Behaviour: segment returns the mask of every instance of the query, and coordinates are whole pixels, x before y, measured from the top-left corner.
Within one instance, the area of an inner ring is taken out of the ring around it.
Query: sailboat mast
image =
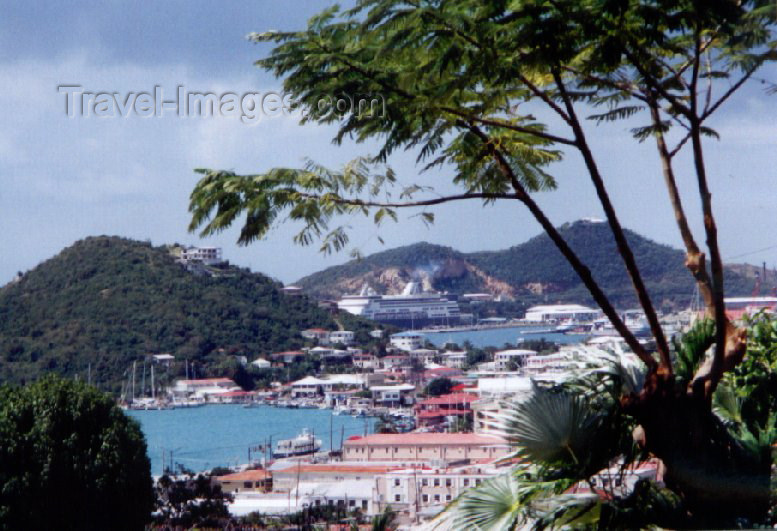
[[[155,399],[155,395],[154,378],[154,367],[152,362],[151,367],[151,393],[152,399]]]

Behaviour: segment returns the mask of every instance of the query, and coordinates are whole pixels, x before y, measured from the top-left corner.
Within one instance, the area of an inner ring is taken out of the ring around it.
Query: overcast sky
[[[294,117],[264,116],[246,125],[238,116],[180,117],[164,107],[158,116],[97,117],[66,114],[64,85],[77,85],[87,92],[117,92],[121,98],[159,89],[164,100],[173,99],[180,85],[190,92],[243,93],[279,90],[280,82],[252,65],[270,49],[249,43],[244,36],[253,31],[301,28],[307,19],[330,3],[321,1],[285,2],[274,0],[208,2],[187,0],[137,4],[133,2],[5,2],[0,24],[0,285],[19,271],[27,271],[79,239],[92,235],[118,235],[162,244],[175,242],[223,247],[226,259],[287,282],[348,259],[347,253],[325,258],[315,247],[295,247],[291,241],[295,226],[283,225],[265,240],[244,248],[236,246],[237,229],[203,240],[188,232],[188,196],[197,180],[193,168],[206,167],[257,173],[275,166],[296,166],[306,157],[336,168],[357,155],[375,153],[375,145],[331,145],[332,128],[297,125]],[[777,265],[777,118],[777,96],[766,97],[757,82],[746,89],[711,123],[722,134],[722,142],[709,141],[706,152],[723,255],[730,260]],[[467,251],[499,249],[518,244],[539,233],[539,227],[528,213],[515,204],[487,207],[461,203],[438,209],[436,223],[430,228],[404,215],[398,225],[386,224],[379,231],[359,218],[345,221],[353,225],[352,243],[366,253],[423,240]],[[638,146],[630,137],[625,123],[606,128],[591,127],[592,143],[624,225],[659,242],[680,246],[651,141]],[[538,197],[555,224],[602,214],[578,156],[573,153],[550,169],[559,181],[559,190]],[[679,172],[699,241],[703,241],[688,158],[681,160]],[[404,183],[418,182],[414,153],[396,155],[390,162]],[[447,169],[423,175],[422,181],[443,191],[452,174]],[[774,67],[760,75],[777,81]]]

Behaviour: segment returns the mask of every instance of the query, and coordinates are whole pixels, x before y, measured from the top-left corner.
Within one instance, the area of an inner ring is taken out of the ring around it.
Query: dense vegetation
[[[483,278],[462,267],[453,268],[449,265],[455,261],[468,264],[485,274],[512,287],[519,300],[530,304],[544,302],[591,302],[590,295],[570,266],[547,235],[543,234],[519,245],[500,251],[461,253],[450,248],[421,243],[377,253],[360,260],[353,260],[344,265],[331,267],[300,280],[299,284],[314,295],[333,296],[343,293],[337,286],[349,278],[364,277],[374,282],[386,268],[402,268],[409,272],[434,272],[430,276],[434,289],[459,293],[488,291]],[[559,231],[590,269],[609,297],[622,308],[636,306],[636,299],[619,255],[611,232],[606,224],[580,221],[560,227]],[[665,309],[675,309],[688,306],[694,290],[693,282],[684,265],[684,252],[659,244],[626,229],[626,234],[649,290],[659,306]],[[741,269],[727,268],[727,293],[731,295],[748,295],[752,292],[755,280]],[[777,285],[771,274],[762,283],[762,291],[767,292]]]
[[[138,424],[123,414],[111,397],[85,384],[48,377],[34,384],[21,387],[0,386],[0,518],[0,530],[21,529],[138,530],[149,520],[154,500],[145,440]]]
[[[242,355],[251,360],[258,356],[302,346],[301,330],[314,326],[337,330],[337,325],[332,316],[304,298],[287,296],[278,291],[279,283],[261,275],[230,267],[216,277],[193,275],[176,263],[165,248],[117,237],[93,237],[78,242],[23,276],[21,280],[0,289],[0,380],[16,382],[33,379],[48,371],[86,379],[90,371],[92,382],[107,390],[118,390],[124,374],[134,360],[140,360],[149,354],[172,353],[179,361],[172,370],[173,374],[184,374],[184,358],[197,366],[200,374],[206,375],[228,364],[231,355]],[[345,314],[337,319],[364,340],[372,326]]]

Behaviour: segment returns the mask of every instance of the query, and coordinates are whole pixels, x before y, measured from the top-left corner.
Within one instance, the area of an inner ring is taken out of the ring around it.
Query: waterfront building
[[[184,379],[176,380],[170,391],[174,399],[179,398],[185,399],[192,398],[204,399],[210,401],[217,395],[229,392],[237,392],[242,390],[233,380],[226,378],[210,378],[208,379],[194,379],[196,380]]]
[[[411,406],[415,400],[415,386],[410,384],[402,384],[400,385],[391,385],[371,386],[372,398],[376,406],[391,407],[396,407]]]
[[[221,487],[223,492],[233,494],[244,491],[257,492],[267,492],[273,489],[273,476],[268,470],[260,469],[255,470],[247,470],[222,476],[218,476],[215,478]]]
[[[534,356],[538,353],[532,350],[512,349],[497,351],[494,355],[494,366],[496,371],[505,371],[510,370],[510,366],[513,364],[518,367],[522,367],[526,365],[527,361],[530,357]]]
[[[529,322],[552,323],[557,323],[570,320],[574,321],[587,322],[593,321],[601,315],[601,311],[593,308],[575,304],[566,304],[562,305],[541,305],[532,307],[527,309],[524,320]]]
[[[444,462],[481,462],[503,457],[509,454],[510,446],[505,440],[497,436],[462,433],[406,433],[402,434],[376,434],[363,437],[351,437],[346,440],[343,447],[343,461],[374,461],[421,462],[431,461]]]
[[[357,390],[363,389],[370,385],[382,383],[384,379],[382,375],[376,374],[333,374],[331,375],[322,375],[321,377],[309,376],[293,382],[289,385],[292,398],[322,396],[327,392],[338,390],[346,390],[350,389]]]
[[[350,481],[373,480],[375,476],[383,474],[399,467],[395,464],[347,462],[318,464],[297,462],[299,463],[283,463],[283,468],[273,468],[273,489],[277,492],[289,492],[296,488],[297,483],[334,483],[344,481]]]
[[[482,398],[504,399],[510,397],[524,394],[530,392],[532,388],[532,382],[528,377],[522,376],[511,376],[507,377],[479,378],[475,392]]]

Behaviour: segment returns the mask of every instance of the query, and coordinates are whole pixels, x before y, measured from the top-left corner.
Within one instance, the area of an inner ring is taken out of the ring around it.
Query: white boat
[[[273,458],[283,458],[295,456],[306,455],[314,453],[321,449],[322,443],[320,439],[316,439],[315,436],[306,429],[303,429],[300,435],[292,439],[279,440],[273,453]]]

